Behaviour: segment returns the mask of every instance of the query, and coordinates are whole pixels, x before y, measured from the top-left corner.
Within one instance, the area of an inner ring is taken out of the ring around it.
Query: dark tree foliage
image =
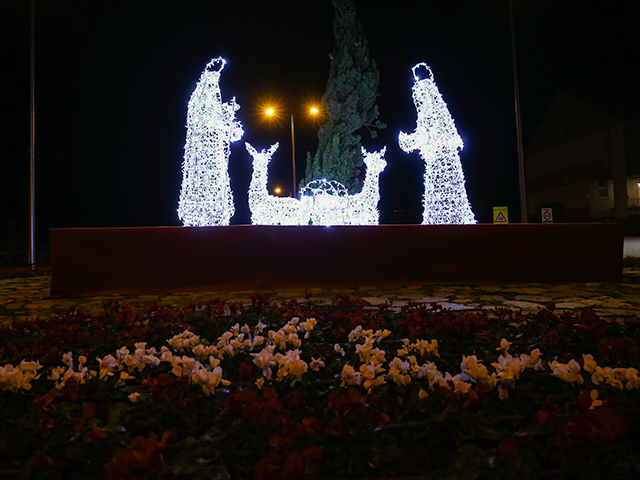
[[[340,182],[352,193],[361,190],[364,174],[362,170],[361,137],[357,132],[365,127],[369,130],[372,138],[377,134],[374,128],[383,128],[387,126],[378,121],[378,108],[376,103],[379,74],[374,60],[370,57],[365,32],[357,16],[353,0],[332,0],[335,9],[334,30],[336,44],[330,57],[331,61],[327,87],[322,99],[322,105],[325,121],[318,133],[319,147],[313,159],[307,153],[306,182],[323,178]]]

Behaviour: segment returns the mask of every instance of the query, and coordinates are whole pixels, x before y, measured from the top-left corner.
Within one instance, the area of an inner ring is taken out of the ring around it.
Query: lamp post
[[[35,268],[36,261],[35,256],[35,159],[35,66],[35,24],[35,0],[31,0],[31,7],[30,44],[30,124],[30,177],[29,228],[29,238],[28,261],[30,268]]]
[[[527,217],[526,194],[525,182],[524,161],[520,103],[518,80],[516,55],[515,38],[513,15],[513,9],[512,0],[509,0],[510,25],[511,33],[512,58],[513,70],[514,92],[516,123],[517,142],[519,177],[520,203],[521,223],[527,223]]]
[[[295,138],[294,115],[290,113],[291,133],[292,157],[293,186],[292,190],[293,194],[293,198],[297,198],[296,173],[295,150]],[[276,111],[271,106],[265,110],[265,114],[270,117],[276,115]],[[309,110],[309,114],[313,116],[317,115],[319,112],[318,108],[312,106]]]

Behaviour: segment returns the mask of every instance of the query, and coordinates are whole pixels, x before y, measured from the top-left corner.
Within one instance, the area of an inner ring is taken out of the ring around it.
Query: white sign
[[[541,209],[542,213],[542,223],[553,223],[553,221],[552,208],[543,208]]]

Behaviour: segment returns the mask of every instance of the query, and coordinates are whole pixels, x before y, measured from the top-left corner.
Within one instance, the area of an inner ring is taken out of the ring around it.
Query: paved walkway
[[[549,303],[555,303],[558,310],[580,311],[585,308],[593,308],[601,316],[616,318],[634,317],[640,314],[640,268],[625,269],[622,283],[612,284],[601,283],[573,284],[531,284],[475,286],[471,285],[432,285],[417,287],[364,287],[338,290],[318,289],[275,291],[268,292],[274,301],[295,298],[301,301],[309,291],[313,300],[323,299],[330,302],[335,300],[335,294],[341,291],[364,299],[372,306],[388,301],[395,310],[410,301],[435,302],[454,310],[472,310],[495,307],[503,307],[533,312]],[[6,323],[16,319],[47,318],[59,309],[74,305],[95,313],[101,310],[103,300],[114,299],[142,308],[155,304],[165,305],[180,308],[191,302],[196,302],[218,297],[225,301],[242,301],[250,304],[250,292],[207,292],[133,296],[119,295],[70,298],[49,296],[50,276],[0,280],[0,323]]]

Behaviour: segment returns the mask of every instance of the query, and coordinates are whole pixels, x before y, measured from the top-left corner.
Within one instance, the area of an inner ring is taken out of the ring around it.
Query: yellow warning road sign
[[[493,223],[496,224],[507,224],[509,223],[508,218],[508,207],[493,207]]]

